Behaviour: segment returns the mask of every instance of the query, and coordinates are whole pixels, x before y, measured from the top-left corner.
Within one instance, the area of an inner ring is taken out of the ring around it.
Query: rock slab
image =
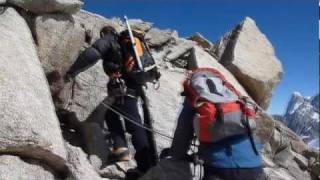
[[[17,156],[3,155],[4,156],[0,156],[0,179],[13,180],[38,180],[43,179],[50,180],[54,180],[56,179],[52,173],[47,167],[41,166],[41,163],[36,161],[29,162],[29,163],[23,160]]]
[[[61,97],[60,92],[64,85],[63,79],[62,78],[77,57],[84,43],[85,38],[85,34],[84,29],[80,27],[80,24],[75,22],[72,16],[68,15],[58,14],[47,14],[43,15],[37,16],[33,19],[34,24],[31,24],[32,30],[38,45],[38,52],[41,63],[46,75],[50,85],[50,89],[56,106],[57,108],[61,108],[62,104],[64,104],[64,96]]]
[[[210,50],[213,46],[213,45],[209,40],[204,37],[199,33],[196,33],[194,34],[190,37],[187,39],[197,42],[198,45],[205,49],[206,49]]]
[[[78,180],[97,180],[101,179],[101,178],[95,170],[94,168],[89,162],[87,158],[87,156],[79,147],[75,147],[69,144],[66,144],[68,155],[67,162],[68,160],[67,166],[69,167],[71,174],[69,178],[71,180],[71,179]]]
[[[81,1],[77,0],[45,0],[47,1],[41,0],[8,0],[7,2],[14,5],[22,8],[37,14],[52,13],[60,12],[61,13],[73,13],[78,11],[83,3]]]
[[[0,46],[0,116],[0,152],[20,154],[27,157],[31,157],[44,160],[49,164],[62,171],[65,171],[65,164],[66,154],[62,136],[55,110],[47,82],[37,54],[30,30],[22,17],[12,8],[8,8],[0,17],[0,37],[1,41]]]
[[[173,38],[175,32],[170,30],[161,30],[157,28],[153,28],[147,32],[145,36],[146,41],[147,41],[151,48],[152,47],[158,47],[162,46],[168,42]]]
[[[205,51],[199,47],[197,46],[196,46],[192,49],[191,53],[189,63],[188,62],[189,69],[198,68],[204,68],[209,67],[214,68],[221,72],[225,77],[227,81],[231,83],[242,95],[247,96],[248,96],[247,92],[245,90],[242,86],[232,74],[224,67],[213,57]]]

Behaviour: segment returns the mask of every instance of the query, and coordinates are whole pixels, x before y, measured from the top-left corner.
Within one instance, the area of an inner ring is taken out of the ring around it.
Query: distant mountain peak
[[[296,96],[303,97],[300,92],[293,92],[293,96]]]
[[[318,132],[319,126],[319,94],[311,97],[306,97],[302,96],[300,92],[294,92],[290,100],[289,101],[285,115],[281,117],[280,115],[275,116],[275,119],[280,120],[296,133],[307,143],[308,143],[317,139],[319,135],[319,130]],[[315,143],[310,143],[313,144]]]

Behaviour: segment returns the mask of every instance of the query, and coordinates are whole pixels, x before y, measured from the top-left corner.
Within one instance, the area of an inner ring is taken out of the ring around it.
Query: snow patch
[[[314,112],[311,118],[318,122],[320,121],[319,118],[319,114],[315,112]]]
[[[319,144],[319,138],[317,138],[313,140],[308,143],[308,147],[312,149],[319,150],[320,149]]]
[[[297,102],[293,105],[295,106],[290,110],[289,114],[293,114],[299,107],[299,106],[303,104],[303,102]]]
[[[293,96],[297,96],[302,97],[301,93],[299,92],[293,92]]]

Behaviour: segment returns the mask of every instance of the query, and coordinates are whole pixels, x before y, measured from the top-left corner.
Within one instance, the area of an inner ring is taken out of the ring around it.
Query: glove
[[[153,68],[151,74],[152,72],[152,78],[156,79],[154,80],[159,80],[161,76],[161,74],[158,68],[154,68],[154,70]]]
[[[104,61],[103,66],[104,70],[106,73],[106,74],[110,76],[112,74],[120,71],[120,65],[113,62],[108,62]]]
[[[122,96],[126,94],[126,92],[127,88],[123,79],[119,78],[113,78],[112,80],[111,78],[107,85],[108,90],[108,94],[112,96]]]
[[[159,70],[157,68],[155,75],[156,80],[159,80],[161,76],[161,74]]]
[[[75,77],[76,76],[71,73],[72,72],[67,72],[65,76],[64,77],[64,81],[67,83],[72,81]]]

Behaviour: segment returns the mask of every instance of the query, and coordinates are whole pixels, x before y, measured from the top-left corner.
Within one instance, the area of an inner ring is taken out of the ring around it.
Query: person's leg
[[[147,133],[145,129],[136,125],[133,123],[126,120],[125,123],[127,132],[131,134],[132,136],[132,143],[136,151],[135,157],[136,163],[137,161],[138,170],[144,173],[145,172],[152,166],[152,158],[150,153],[149,152],[149,147],[150,149],[149,143],[147,137]],[[142,125],[142,121],[139,113],[138,104],[138,100],[135,98],[129,97],[125,97],[125,101],[123,109],[125,109],[126,113],[126,114],[130,119],[139,124]]]
[[[266,180],[266,178],[264,176],[263,169],[260,167],[256,167],[258,168],[249,168],[239,169],[238,177],[240,177],[240,179],[247,180]]]
[[[253,168],[229,168],[231,169],[225,168],[211,168],[205,167],[205,175],[203,179],[204,180],[219,180],[219,178],[225,180],[266,180],[264,179],[263,178],[263,172],[261,167]]]
[[[201,179],[204,180],[225,180],[215,175],[211,174],[205,174],[203,178]]]
[[[123,147],[127,147],[127,145],[125,137],[125,132],[121,121],[119,115],[113,112],[113,111],[109,109],[106,113],[105,116],[106,123],[112,139],[113,141],[113,145],[114,149]],[[120,107],[114,104],[115,105],[112,105],[112,108],[117,109]]]
[[[218,172],[221,172],[218,170],[217,172],[215,168],[207,167],[209,166],[204,166],[204,178],[203,176],[202,180],[225,180],[220,176],[222,175]]]

